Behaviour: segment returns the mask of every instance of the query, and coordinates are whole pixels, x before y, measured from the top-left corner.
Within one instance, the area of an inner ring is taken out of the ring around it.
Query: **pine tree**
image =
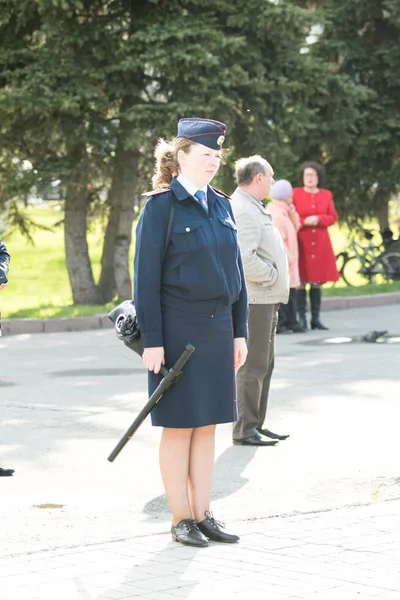
[[[367,216],[378,217],[381,229],[388,227],[388,202],[400,189],[400,81],[398,75],[400,68],[399,40],[400,36],[400,3],[396,0],[335,0],[335,2],[319,2],[322,30],[319,40],[314,47],[314,53],[329,64],[336,65],[340,74],[348,77],[350,88],[361,93],[351,128],[345,130],[337,123],[337,137],[331,137],[328,131],[324,143],[322,139],[318,147],[327,162],[330,186],[334,191],[340,215],[349,221],[362,223]],[[337,113],[343,109],[343,95],[339,94],[330,98],[325,115],[327,121],[336,125]]]

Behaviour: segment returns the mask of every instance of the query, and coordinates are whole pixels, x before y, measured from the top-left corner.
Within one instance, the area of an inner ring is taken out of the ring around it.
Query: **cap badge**
[[[223,144],[225,140],[225,136],[222,135],[218,137],[217,141],[217,145],[222,146],[222,144]]]

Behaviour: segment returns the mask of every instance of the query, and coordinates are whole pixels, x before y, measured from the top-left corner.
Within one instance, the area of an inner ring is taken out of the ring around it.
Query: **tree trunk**
[[[126,299],[132,297],[131,277],[129,267],[129,252],[131,241],[131,234],[134,215],[133,208],[133,202],[137,184],[137,176],[139,153],[136,149],[128,148],[127,138],[132,134],[129,123],[120,121],[121,133],[118,140],[114,162],[113,178],[109,194],[110,213],[105,234],[101,264],[102,268],[99,282],[99,286],[105,301],[109,301],[117,294],[119,298]]]
[[[101,262],[101,272],[98,285],[105,302],[111,301],[115,295],[116,291],[116,288],[114,272],[114,257],[115,241],[117,233],[119,208],[116,204],[116,198],[111,204],[111,205],[103,243],[103,248]],[[111,187],[109,194],[109,201],[112,200],[111,195],[112,189]]]
[[[124,299],[132,297],[132,290],[131,275],[129,267],[129,253],[132,236],[132,228],[134,216],[134,196],[137,186],[139,153],[135,150],[127,150],[121,154],[120,163],[122,173],[119,181],[120,207],[118,227],[118,231],[115,245],[114,258],[116,289],[118,297]]]
[[[376,211],[376,215],[379,223],[380,232],[390,229],[389,222],[389,202],[391,194],[386,190],[378,189],[377,193],[376,191],[375,202],[377,207]]]
[[[221,187],[221,191],[229,195],[233,194],[237,186],[234,177],[233,171],[229,166],[224,164],[219,171],[218,176],[218,183]]]
[[[376,214],[379,224],[380,233],[382,238],[382,242],[386,250],[392,245],[393,241],[393,232],[390,227],[389,218],[389,202],[391,197],[391,193],[389,191],[378,188],[378,190],[375,196],[376,210]]]
[[[75,163],[76,167],[70,175],[66,190],[64,230],[66,261],[72,292],[74,304],[102,304],[103,300],[99,291],[95,284],[90,261],[86,234],[87,230],[87,182],[85,158]],[[79,154],[84,155],[84,150]]]

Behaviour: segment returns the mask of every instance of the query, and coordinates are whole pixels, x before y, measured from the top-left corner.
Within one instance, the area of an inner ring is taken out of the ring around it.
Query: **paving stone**
[[[290,422],[291,437],[272,452],[232,447],[230,425],[218,430],[214,509],[242,539],[237,545],[211,544],[208,548],[194,549],[171,542],[170,525],[158,472],[158,431],[146,421],[114,464],[107,463],[107,454],[147,398],[143,365],[105,328],[94,332],[3,337],[0,347],[7,377],[0,376],[2,407],[1,460],[17,468],[14,478],[0,480],[0,600],[115,600],[140,597],[149,600],[196,599],[345,600],[399,600],[400,580],[400,498],[373,499],[373,489],[387,485],[396,494],[398,459],[393,450],[400,410],[398,400],[397,356],[389,346],[342,346],[328,352],[317,342],[338,334],[339,328],[329,332],[310,332],[293,340],[277,340],[280,354],[273,381],[271,414],[278,427]],[[365,332],[378,317],[383,329],[396,321],[399,312],[388,308],[378,314],[368,309],[342,312],[342,334]],[[327,314],[329,325],[339,324],[339,315]],[[366,460],[365,448],[372,448],[374,437],[379,440]]]

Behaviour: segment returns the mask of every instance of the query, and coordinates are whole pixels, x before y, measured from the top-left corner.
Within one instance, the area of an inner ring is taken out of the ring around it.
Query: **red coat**
[[[337,281],[339,277],[335,257],[327,228],[337,222],[337,215],[334,205],[331,191],[320,188],[316,194],[311,194],[302,188],[293,188],[293,202],[300,217],[301,227],[298,233],[299,247],[299,264],[300,278],[302,282],[310,282],[321,283],[329,281]],[[320,218],[317,226],[304,226],[304,218],[315,214]]]

